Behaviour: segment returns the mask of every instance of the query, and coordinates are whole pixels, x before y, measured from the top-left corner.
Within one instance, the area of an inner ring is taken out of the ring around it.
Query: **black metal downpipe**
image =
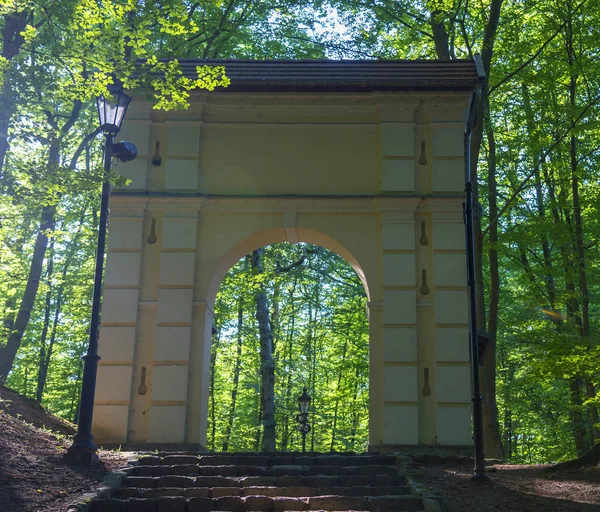
[[[465,192],[465,202],[463,206],[465,225],[467,260],[467,274],[469,294],[469,327],[470,353],[472,376],[472,408],[474,443],[474,454],[475,462],[472,480],[479,481],[488,481],[489,478],[485,470],[482,409],[482,396],[480,388],[478,355],[479,347],[477,324],[476,286],[475,259],[473,197],[473,184],[471,180],[471,137],[472,129],[476,119],[481,99],[481,89],[483,84],[479,84],[473,94],[471,100],[469,114],[464,136],[465,171],[466,175]],[[484,82],[485,76],[481,62],[480,57],[476,54],[475,61],[480,80]]]

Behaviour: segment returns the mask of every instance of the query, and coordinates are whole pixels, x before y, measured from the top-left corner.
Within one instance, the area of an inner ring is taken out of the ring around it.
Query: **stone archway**
[[[201,417],[208,417],[206,447],[218,446],[215,437],[215,425],[222,426],[221,435],[226,431],[226,440],[245,438],[237,429],[242,425],[245,433],[255,417],[248,413],[248,402],[255,416],[261,407],[260,394],[245,396],[246,411],[235,407],[245,389],[256,389],[262,359],[256,360],[259,338],[258,325],[252,325],[257,313],[253,293],[240,289],[239,272],[244,273],[249,280],[249,256],[257,249],[264,248],[262,261],[268,268],[274,253],[294,251],[283,256],[282,267],[292,263],[294,270],[289,278],[287,272],[280,274],[273,268],[265,270],[267,296],[273,342],[277,436],[277,446],[287,446],[288,430],[287,420],[297,413],[296,395],[306,386],[313,399],[312,424],[317,434],[317,444],[321,443],[324,429],[336,429],[329,407],[347,411],[343,403],[360,401],[360,418],[363,429],[367,426],[369,377],[368,283],[359,262],[349,250],[330,236],[312,229],[286,228],[254,233],[238,243],[223,257],[209,287],[207,301],[214,316],[213,336],[203,341],[212,345],[210,365],[202,371],[212,396],[202,407]],[[350,373],[359,381],[354,394],[346,387],[332,398],[332,389],[322,383],[329,382],[331,371],[346,381]],[[348,291],[339,292],[346,280],[347,288],[362,287],[360,305],[351,298],[349,303],[343,298],[332,303],[332,288],[337,287],[338,298],[345,296]],[[331,263],[332,259],[344,267],[340,275],[346,279],[331,278],[313,268],[320,268],[324,261]],[[345,319],[343,328],[333,319],[344,315],[349,310],[362,319],[352,326],[353,336]],[[312,289],[310,304],[304,302],[302,290],[305,285]],[[292,248],[291,243],[311,244],[299,261],[303,249]],[[346,364],[357,365],[356,371],[336,366],[343,360]],[[231,410],[222,406],[232,397],[236,420]],[[231,299],[239,305],[235,311],[218,304],[230,304]],[[343,436],[342,420],[339,415],[337,436]],[[331,359],[331,353],[343,354],[342,358]],[[276,292],[272,293],[276,274],[278,283]],[[362,447],[368,441],[363,430]],[[232,281],[227,277],[230,272],[237,277]],[[239,409],[245,421],[238,421]],[[299,274],[302,285],[296,286]],[[213,349],[218,338],[217,353]],[[240,450],[251,449],[237,445]],[[216,428],[218,439],[220,427]],[[278,319],[274,324],[275,313]]]
[[[203,445],[205,437],[211,306],[222,278],[233,261],[254,248],[278,241],[305,241],[331,248],[354,266],[368,289],[370,329],[370,445],[467,445],[471,442],[467,296],[463,216],[464,158],[463,149],[464,115],[477,77],[471,62],[463,80],[454,90],[448,84],[457,77],[455,64],[447,80],[423,79],[428,91],[419,92],[415,79],[393,86],[369,81],[368,70],[360,80],[353,74],[347,78],[353,89],[331,88],[326,79],[320,93],[312,80],[304,87],[296,78],[289,90],[273,90],[263,85],[195,96],[189,111],[157,114],[145,100],[132,103],[122,137],[136,143],[141,157],[124,169],[131,183],[114,191],[110,201],[111,218],[104,295],[94,433],[99,443],[159,443]],[[160,148],[163,163],[154,166],[152,156]]]

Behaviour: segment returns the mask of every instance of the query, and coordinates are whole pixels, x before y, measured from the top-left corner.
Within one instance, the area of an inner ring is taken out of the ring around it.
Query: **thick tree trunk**
[[[274,413],[274,385],[275,381],[271,325],[266,293],[264,287],[261,283],[255,293],[256,317],[259,325],[260,339],[261,374],[261,401],[263,430],[262,449],[267,452],[274,452],[276,448],[276,429]],[[251,260],[253,275],[257,276],[263,273],[262,259],[263,251],[262,248],[252,252]]]
[[[19,52],[24,41],[24,37],[22,34],[30,20],[31,13],[24,11],[4,16],[2,34],[3,45],[2,46],[2,57],[10,62]],[[2,172],[5,160],[9,147],[8,133],[15,106],[14,95],[15,97],[15,88],[10,79],[10,75],[6,73],[0,96],[0,176],[2,176]]]
[[[38,291],[44,259],[48,243],[47,233],[54,230],[55,220],[55,206],[43,206],[41,214],[40,225],[35,244],[30,266],[27,282],[16,319],[3,351],[0,355],[0,382],[5,382],[12,368],[17,353],[21,345],[22,339],[28,324]]]
[[[586,264],[586,258],[583,233],[583,225],[579,192],[579,178],[577,148],[577,135],[571,134],[570,141],[571,185],[573,201],[573,214],[575,226],[575,240],[579,281],[579,289],[581,296],[581,320],[579,328],[580,335],[590,343],[589,297]],[[572,27],[573,5],[568,1],[569,20],[566,27],[567,31],[566,43],[567,47],[568,61],[571,72],[569,92],[571,111],[575,113],[578,75],[575,64],[577,58],[574,46]],[[594,440],[600,439],[600,430],[598,424],[598,411],[594,403],[587,405],[592,423],[592,436]],[[586,396],[593,399],[596,395],[595,388],[591,382],[585,381]]]
[[[499,270],[497,246],[499,242],[498,235],[498,224],[494,223],[490,225],[489,236],[488,256],[489,264],[489,299],[487,332],[490,336],[481,374],[481,387],[483,396],[487,397],[483,402],[483,414],[484,442],[485,455],[489,458],[502,458],[503,452],[498,422],[498,413],[496,399],[496,339],[498,327],[499,287]],[[496,166],[496,146],[494,132],[488,123],[487,135],[488,145],[488,188],[489,216],[492,220],[497,217],[498,210],[497,201]],[[485,110],[489,111],[489,102]]]

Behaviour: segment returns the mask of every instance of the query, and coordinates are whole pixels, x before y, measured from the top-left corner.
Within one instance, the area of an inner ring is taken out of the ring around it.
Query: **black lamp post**
[[[300,424],[298,428],[302,435],[302,452],[305,452],[306,442],[306,434],[311,431],[311,427],[308,421],[308,414],[311,398],[307,393],[306,387],[303,387],[303,393],[297,399],[299,407],[300,413],[296,415],[296,421]]]
[[[72,446],[68,448],[67,458],[72,462],[90,464],[97,459],[97,451],[91,432],[98,362],[100,358],[98,354],[98,339],[105,250],[108,214],[108,201],[110,189],[109,176],[113,154],[113,146],[114,138],[120,130],[128,106],[132,98],[124,93],[122,83],[114,78],[114,83],[108,86],[109,95],[102,95],[96,99],[101,129],[105,136],[104,157],[104,171],[101,198],[100,218],[98,230],[98,241],[96,257],[91,318],[87,354],[83,356],[84,364],[77,432]]]
[[[483,82],[487,81],[480,55],[475,55],[474,60],[480,83],[473,94],[470,105],[464,137],[465,179],[465,202],[463,206],[466,239],[467,277],[469,297],[469,330],[472,388],[472,406],[474,453],[475,459],[472,480],[485,482],[489,480],[485,467],[482,410],[482,403],[483,399],[480,388],[479,375],[479,335],[477,325],[476,284],[475,261],[474,228],[474,209],[473,186],[471,172],[471,135],[481,100]]]

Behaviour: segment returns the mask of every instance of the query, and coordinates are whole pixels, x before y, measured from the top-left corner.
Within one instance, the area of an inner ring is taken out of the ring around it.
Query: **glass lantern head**
[[[108,95],[103,94],[97,98],[97,105],[101,131],[108,135],[116,135],[120,130],[129,104],[132,98],[123,92],[122,82],[114,78],[114,83],[108,85]]]
[[[311,398],[307,393],[307,391],[305,387],[304,386],[302,395],[300,395],[297,399],[299,405],[300,413],[305,414],[307,414],[310,406]]]

